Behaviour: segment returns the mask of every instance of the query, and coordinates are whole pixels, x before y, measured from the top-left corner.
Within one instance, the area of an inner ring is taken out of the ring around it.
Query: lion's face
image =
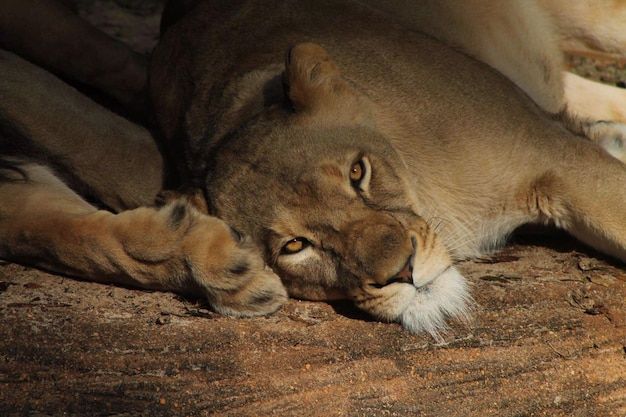
[[[448,316],[464,315],[469,297],[464,279],[453,266],[450,256],[431,227],[419,215],[417,199],[412,194],[411,182],[400,155],[365,117],[350,115],[343,120],[332,111],[330,104],[321,111],[303,110],[302,104],[309,93],[299,88],[300,98],[295,97],[293,76],[289,82],[295,111],[276,110],[260,115],[232,134],[212,158],[206,180],[208,204],[211,212],[252,238],[263,250],[266,262],[281,277],[291,296],[310,299],[350,298],[361,308],[380,319],[400,322],[413,332],[426,331],[436,334]],[[333,103],[349,105],[353,112],[361,113],[353,95],[342,88],[332,88]]]
[[[338,127],[331,129],[311,129],[294,126],[287,120],[270,128],[263,123],[241,131],[221,148],[207,180],[211,212],[249,236],[262,248],[266,261],[281,278],[292,296],[308,299],[350,298],[362,309],[383,320],[398,321],[411,330],[435,333],[444,323],[445,316],[462,314],[466,306],[467,291],[465,281],[452,265],[450,257],[432,229],[416,212],[401,159],[383,137],[364,127]]]

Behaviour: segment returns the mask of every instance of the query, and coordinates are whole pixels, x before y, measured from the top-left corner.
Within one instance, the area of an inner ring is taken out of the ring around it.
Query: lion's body
[[[29,261],[55,270],[94,279],[163,289],[201,291],[217,310],[233,314],[264,314],[278,307],[286,297],[279,276],[290,295],[310,299],[346,297],[381,319],[399,321],[412,330],[436,333],[447,316],[465,316],[470,298],[464,279],[453,266],[454,259],[480,256],[498,247],[515,228],[526,223],[555,224],[597,248],[626,262],[626,187],[626,166],[595,143],[599,142],[623,159],[618,127],[571,121],[561,113],[569,96],[564,89],[562,69],[549,19],[530,6],[522,16],[541,16],[532,40],[524,38],[532,24],[524,18],[508,38],[502,31],[518,6],[501,6],[485,32],[477,35],[475,11],[455,14],[446,9],[448,2],[387,2],[381,12],[378,3],[300,0],[287,2],[237,1],[225,8],[218,2],[199,2],[169,28],[152,56],[151,87],[156,116],[185,190],[200,190],[205,200],[198,206],[222,221],[199,213],[186,203],[174,202],[161,209],[140,208],[114,215],[77,202],[75,193],[61,199],[57,218],[34,228],[33,217],[23,210],[36,193],[20,180],[0,184],[0,194],[14,195],[11,208],[0,202],[0,257]],[[513,82],[489,66],[418,32],[420,28],[470,53],[505,73]],[[105,253],[105,261],[81,252],[73,241],[86,241]],[[59,227],[79,221],[75,234],[58,231]],[[223,221],[248,236],[242,240],[228,231]],[[466,19],[457,31],[447,31],[457,19]],[[515,51],[524,45],[523,68]],[[488,40],[497,40],[495,50],[484,47]],[[79,139],[64,139],[70,148]],[[275,271],[264,270],[261,259]]]

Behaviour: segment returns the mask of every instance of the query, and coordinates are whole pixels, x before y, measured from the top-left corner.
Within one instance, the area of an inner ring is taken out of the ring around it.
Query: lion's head
[[[251,237],[262,249],[267,263],[281,277],[291,296],[307,299],[350,298],[361,308],[379,319],[400,322],[411,331],[437,333],[448,316],[465,315],[469,298],[466,281],[456,270],[450,256],[431,227],[418,215],[419,209],[411,190],[411,182],[401,157],[372,121],[367,98],[342,79],[337,68],[323,49],[315,44],[302,44],[292,49],[287,59],[285,82],[290,108],[274,108],[257,115],[231,134],[216,150],[210,162],[206,181],[208,204],[211,212]]]

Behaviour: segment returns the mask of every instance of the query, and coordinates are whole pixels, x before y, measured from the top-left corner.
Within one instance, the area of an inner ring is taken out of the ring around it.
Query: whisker
[[[430,217],[426,222],[428,226],[432,228],[435,233],[438,233],[440,228],[443,223],[448,221],[448,220],[442,217]],[[437,224],[434,226],[432,226],[432,222],[437,219]]]
[[[481,244],[488,235],[484,233],[476,233],[480,228],[475,226],[480,225],[480,219],[476,219],[473,223],[468,223],[461,221],[456,222],[443,217],[432,217],[427,219],[426,223],[431,226],[433,231],[439,235],[444,245],[455,260],[465,259],[469,256],[478,256],[481,251]]]

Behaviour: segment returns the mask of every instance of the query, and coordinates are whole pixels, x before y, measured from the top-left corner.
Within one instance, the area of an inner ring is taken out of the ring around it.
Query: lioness
[[[420,28],[489,63],[484,47],[459,33],[445,33],[446,21],[426,29],[419,18],[433,12],[452,17],[445,2],[371,1],[304,0],[277,2],[242,0],[169,2],[161,40],[151,57],[150,88],[155,115],[164,140],[158,147],[146,130],[104,110],[57,79],[6,51],[0,58],[0,87],[7,98],[0,105],[4,155],[0,161],[0,257],[92,280],[191,293],[206,297],[216,311],[239,316],[262,315],[278,309],[289,296],[317,300],[348,298],[378,319],[399,322],[412,332],[426,331],[436,336],[448,317],[466,318],[472,300],[466,282],[454,265],[456,259],[481,256],[499,247],[516,227],[528,223],[554,224],[599,250],[626,262],[626,188],[616,185],[626,182],[625,150],[619,125],[581,121],[564,111],[567,96],[555,47],[525,48],[527,68],[505,65],[522,78],[517,85],[486,64],[420,32]],[[160,208],[151,207],[169,168],[177,172],[183,197],[171,199]],[[508,56],[496,56],[495,61],[507,64]],[[71,124],[56,124],[70,115]]]

